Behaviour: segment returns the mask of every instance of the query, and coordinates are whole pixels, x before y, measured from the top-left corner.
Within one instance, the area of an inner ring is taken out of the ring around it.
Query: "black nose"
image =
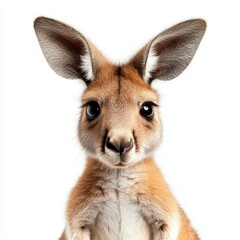
[[[121,141],[114,140],[116,141],[111,141],[111,139],[109,138],[107,138],[106,145],[106,147],[110,149],[118,154],[122,155],[123,154],[130,150],[133,146],[133,142],[132,139],[129,141],[119,140]]]

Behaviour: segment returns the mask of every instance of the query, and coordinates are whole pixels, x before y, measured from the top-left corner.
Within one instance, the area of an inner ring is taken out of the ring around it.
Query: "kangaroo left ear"
[[[71,27],[63,23],[53,19],[42,17],[40,17],[35,20],[34,25],[37,37],[39,41],[40,46],[46,59],[51,68],[59,75],[65,78],[72,79],[80,79],[84,80],[87,84],[93,81],[96,73],[99,67],[102,63],[106,61],[102,54],[79,32]]]
[[[182,22],[164,31],[158,35],[144,47],[130,60],[130,64],[134,66],[140,73],[145,81],[149,83],[155,79],[165,80],[169,80],[173,79],[183,72],[187,67],[191,61],[194,56],[197,49],[204,35],[206,28],[206,22],[201,19],[195,19],[183,22]]]

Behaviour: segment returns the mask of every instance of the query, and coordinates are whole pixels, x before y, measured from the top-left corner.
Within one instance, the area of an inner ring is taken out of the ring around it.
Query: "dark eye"
[[[152,120],[153,118],[153,113],[154,113],[153,109],[154,103],[150,102],[146,102],[144,103],[143,103],[140,109],[140,113],[142,117],[143,115],[143,117],[148,120]]]
[[[92,102],[87,103],[86,111],[86,115],[88,120],[94,120],[100,113],[100,108],[99,104],[95,101],[90,101]]]

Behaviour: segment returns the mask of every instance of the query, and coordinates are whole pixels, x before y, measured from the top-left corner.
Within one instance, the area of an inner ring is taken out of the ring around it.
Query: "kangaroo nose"
[[[110,149],[118,154],[122,155],[128,151],[133,147],[133,143],[132,139],[129,141],[128,141],[121,139],[113,139],[107,138],[106,145],[106,147]]]

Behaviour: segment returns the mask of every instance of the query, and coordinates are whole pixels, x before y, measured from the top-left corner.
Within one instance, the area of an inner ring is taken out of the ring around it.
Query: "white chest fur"
[[[138,174],[125,171],[121,171],[117,170],[107,174],[104,176],[103,180],[99,182],[100,187],[102,188],[106,197],[106,200],[101,208],[94,225],[92,229],[92,239],[95,240],[150,240],[150,231],[148,226],[146,222],[141,214],[141,208],[137,201],[137,194],[133,190],[135,184],[139,181]]]

